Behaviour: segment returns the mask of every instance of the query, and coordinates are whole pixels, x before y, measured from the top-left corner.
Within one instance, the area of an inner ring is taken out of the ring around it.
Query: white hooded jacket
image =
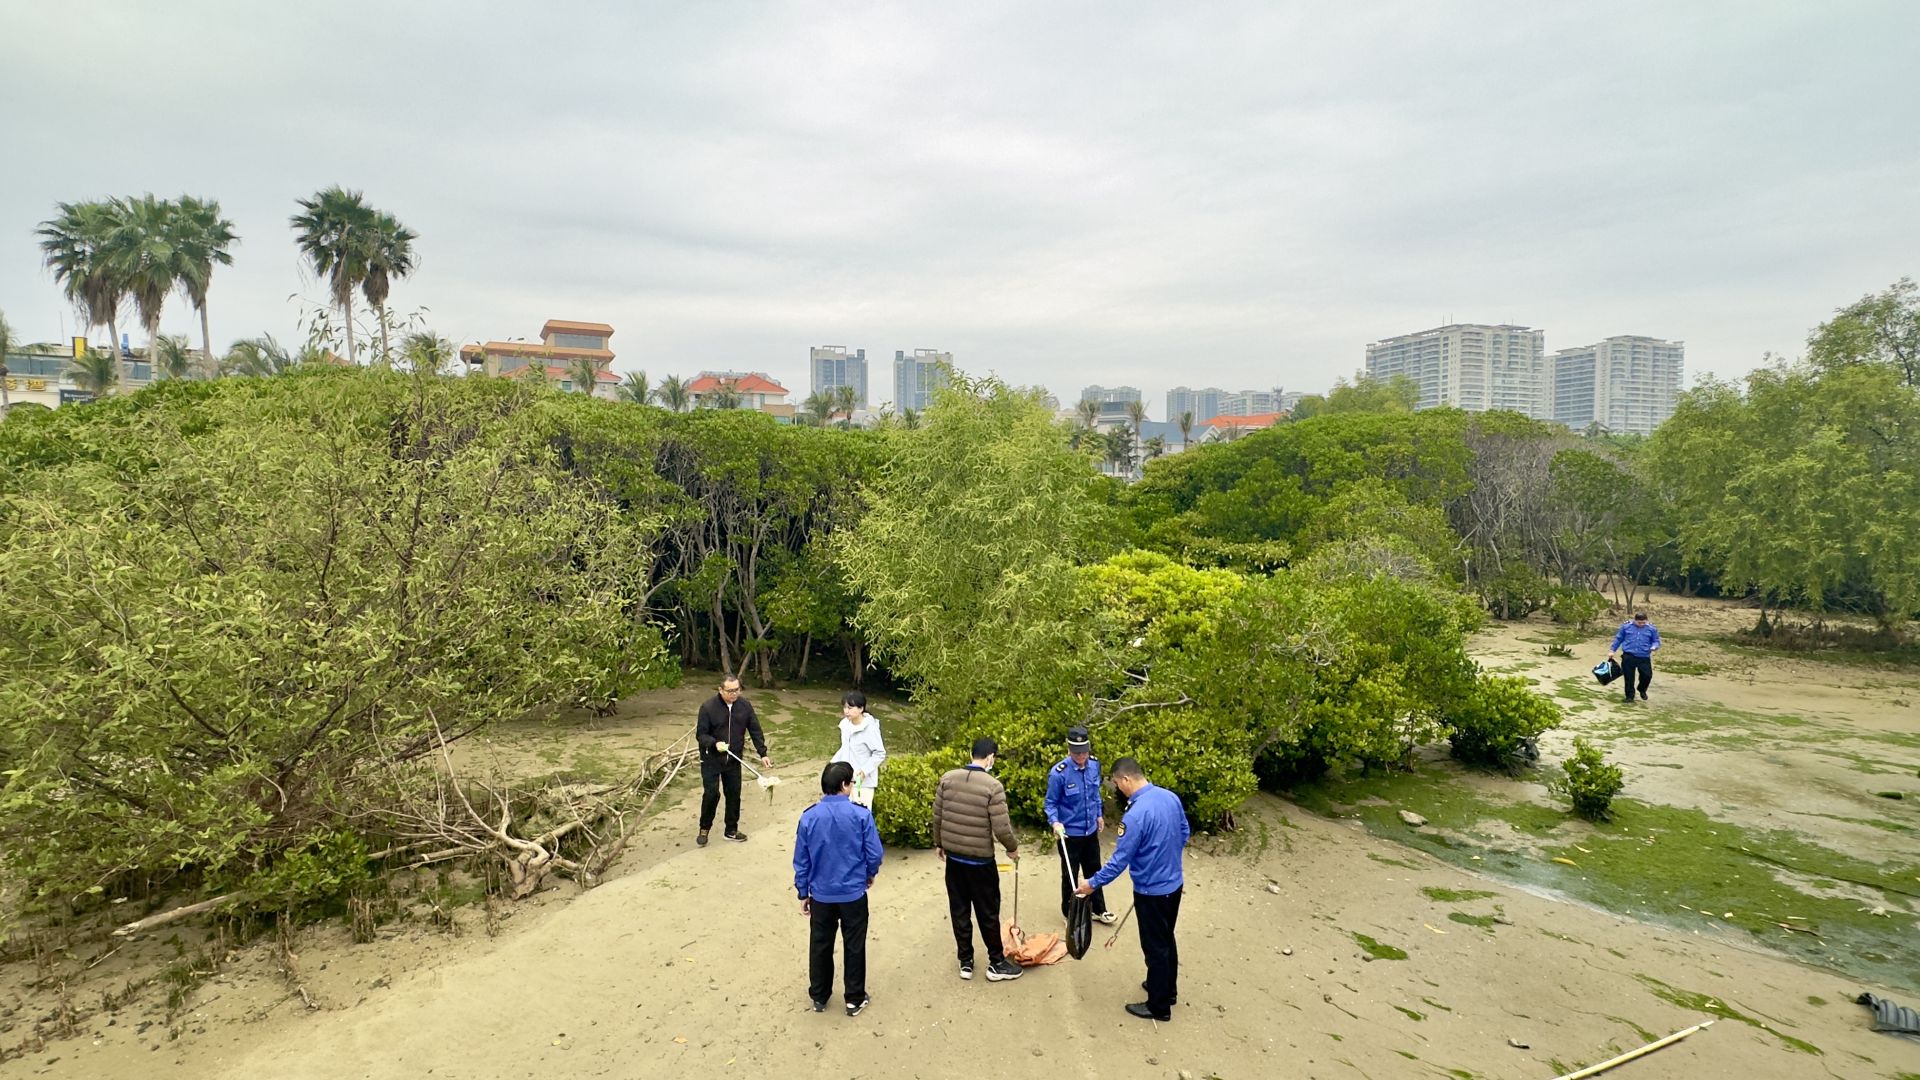
[[[855,770],[855,788],[870,790],[877,786],[879,768],[887,756],[877,718],[868,713],[863,724],[857,728],[843,716],[839,724],[841,746],[830,761],[850,763]]]

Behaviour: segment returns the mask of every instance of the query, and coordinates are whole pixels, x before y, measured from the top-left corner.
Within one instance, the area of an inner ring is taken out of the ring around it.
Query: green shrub
[[[1220,822],[1257,790],[1250,741],[1244,725],[1234,725],[1206,710],[1187,708],[1140,711],[1095,729],[1096,749],[1107,767],[1122,757],[1135,757],[1152,783],[1178,794],[1188,814],[1203,827]],[[1107,806],[1110,820],[1117,818],[1118,807],[1112,799]]]
[[[874,801],[874,812],[877,828],[884,843],[920,848],[932,847],[931,830],[932,808],[939,777],[952,765],[949,754],[933,753],[890,756],[882,769]]]
[[[1601,751],[1583,738],[1575,738],[1574,755],[1562,765],[1567,777],[1563,790],[1570,799],[1574,814],[1595,821],[1611,820],[1611,800],[1624,787],[1624,775],[1619,766],[1606,762]]]
[[[1589,589],[1564,587],[1552,589],[1549,603],[1549,610],[1554,623],[1585,629],[1609,606],[1608,600],[1600,594]]]
[[[1544,577],[1531,567],[1520,563],[1511,563],[1498,573],[1482,576],[1477,583],[1478,591],[1487,610],[1497,618],[1505,620],[1522,619],[1548,605],[1551,597],[1551,587]]]
[[[1475,765],[1507,766],[1542,733],[1559,725],[1562,715],[1559,705],[1534,691],[1529,680],[1514,676],[1481,677],[1449,714],[1448,723],[1452,756]]]

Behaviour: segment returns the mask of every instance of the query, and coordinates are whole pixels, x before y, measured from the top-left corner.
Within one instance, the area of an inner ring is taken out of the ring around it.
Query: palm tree
[[[710,408],[719,409],[737,409],[743,406],[744,398],[739,388],[737,380],[729,379],[720,382],[717,388],[705,395],[702,404]]]
[[[1091,399],[1082,399],[1075,407],[1076,415],[1082,427],[1088,430],[1094,429],[1098,421],[1100,412],[1100,403]]]
[[[448,370],[453,361],[454,349],[450,342],[432,333],[421,332],[408,335],[403,341],[402,350],[408,369],[416,375],[438,375]]]
[[[184,378],[191,374],[195,363],[195,356],[185,335],[163,335],[157,341],[155,350],[149,359],[157,376],[163,374],[169,378]]]
[[[174,203],[149,195],[115,199],[117,221],[106,239],[106,255],[116,275],[123,281],[146,330],[148,364],[159,363],[159,327],[166,299],[190,273],[184,251],[175,241],[178,228],[175,223],[177,209]]]
[[[317,277],[326,277],[331,298],[341,312],[345,328],[348,363],[356,362],[352,313],[352,295],[368,278],[374,258],[377,213],[365,204],[361,193],[335,185],[297,202],[303,211],[290,219],[298,247]]]
[[[1147,410],[1143,401],[1136,400],[1126,402],[1126,412],[1132,424],[1132,429],[1134,440],[1134,446],[1130,452],[1130,461],[1138,458],[1139,440],[1140,432],[1144,430],[1144,425],[1147,420]]]
[[[279,374],[295,366],[296,362],[270,334],[258,338],[236,341],[219,364],[223,372],[231,375],[265,377]]]
[[[664,407],[676,413],[686,411],[690,403],[690,393],[684,380],[676,375],[668,375],[653,392],[655,400]]]
[[[182,196],[175,204],[175,242],[182,251],[180,287],[199,316],[202,332],[203,350],[207,363],[213,363],[207,305],[208,288],[215,265],[232,265],[233,259],[228,249],[237,239],[231,222],[222,218],[218,201]]]
[[[365,278],[362,284],[363,295],[376,312],[380,331],[380,363],[390,366],[386,304],[392,282],[410,276],[418,263],[411,243],[419,236],[400,223],[392,214],[374,211],[371,223],[370,247]]]
[[[1131,475],[1133,455],[1134,434],[1127,424],[1123,423],[1106,433],[1103,440],[1106,460],[1119,468],[1124,475]]]
[[[119,380],[120,368],[119,359],[115,353],[100,350],[89,347],[82,356],[71,361],[69,371],[70,376],[78,387],[91,392],[97,397],[105,396]]]
[[[809,421],[812,426],[823,426],[831,422],[832,418],[838,407],[836,393],[831,389],[814,390],[803,402],[802,413],[809,417]]]
[[[577,357],[569,367],[570,378],[584,394],[592,395],[596,389],[599,370],[592,359],[585,357]]]
[[[903,427],[908,430],[916,430],[920,427],[921,415],[918,410],[909,407],[903,409],[900,414],[900,419]]]
[[[841,385],[834,389],[834,402],[836,410],[844,417],[842,427],[850,426],[852,416],[858,407],[858,394],[855,388],[850,385]]]
[[[13,348],[12,331],[10,325],[5,318],[4,313],[0,313],[0,419],[5,416],[10,406],[10,401],[6,382],[9,372],[6,363],[7,356]]]
[[[619,400],[636,404],[646,404],[650,398],[650,390],[648,377],[644,371],[628,372],[624,380],[615,390]]]
[[[117,320],[128,293],[106,256],[106,243],[116,224],[116,208],[111,202],[58,203],[56,216],[44,222],[37,231],[45,262],[66,296],[82,314],[88,329],[105,326],[110,334],[110,355],[118,362],[120,343]]]
[[[1156,435],[1147,439],[1144,444],[1144,455],[1146,460],[1151,460],[1166,454],[1167,448],[1165,437],[1160,435]]]
[[[1182,413],[1178,419],[1178,424],[1182,439],[1181,446],[1183,451],[1188,447],[1192,430],[1195,425],[1195,418],[1193,412],[1189,410]]]

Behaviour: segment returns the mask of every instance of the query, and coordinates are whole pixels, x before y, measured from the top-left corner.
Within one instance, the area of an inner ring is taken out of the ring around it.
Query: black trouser
[[[1065,837],[1065,854],[1063,858],[1062,907],[1063,916],[1067,913],[1073,893],[1073,870],[1077,869],[1082,880],[1091,878],[1102,866],[1099,834],[1080,837],[1069,836]],[[1103,888],[1096,888],[1091,896],[1092,910],[1096,915],[1108,911]]]
[[[868,898],[864,895],[855,900],[837,903],[812,902],[809,959],[809,993],[813,1002],[826,1002],[831,995],[834,972],[833,944],[837,927],[844,946],[845,978],[845,999],[848,1004],[857,1004],[866,997],[866,938],[869,914]]]
[[[1626,701],[1632,701],[1635,693],[1634,684],[1636,670],[1638,673],[1638,688],[1640,697],[1644,700],[1652,675],[1652,668],[1650,656],[1622,652],[1621,657],[1624,692]]]
[[[970,966],[974,959],[972,938],[973,924],[977,920],[990,964],[1005,959],[999,918],[1000,892],[997,869],[995,863],[976,865],[959,862],[950,857],[946,861],[945,879],[959,962]]]
[[[1178,953],[1175,932],[1183,889],[1177,889],[1165,896],[1149,896],[1135,891],[1134,900],[1140,939],[1147,967],[1147,1006],[1158,1017],[1168,1016],[1177,996]]]
[[[726,754],[708,754],[701,762],[701,775],[704,789],[699,827],[703,833],[711,829],[723,787],[725,796],[725,832],[731,834],[738,831],[742,775],[740,763]]]

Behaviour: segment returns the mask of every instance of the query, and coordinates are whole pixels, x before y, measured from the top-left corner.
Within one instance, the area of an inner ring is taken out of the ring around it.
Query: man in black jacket
[[[741,762],[737,755],[748,737],[752,740],[763,768],[772,769],[763,734],[751,704],[742,695],[738,678],[726,677],[720,685],[718,694],[701,705],[696,722],[696,736],[700,751],[701,774],[704,788],[697,844],[705,847],[723,788],[725,796],[725,838],[743,843],[748,837],[739,831],[741,779]]]

